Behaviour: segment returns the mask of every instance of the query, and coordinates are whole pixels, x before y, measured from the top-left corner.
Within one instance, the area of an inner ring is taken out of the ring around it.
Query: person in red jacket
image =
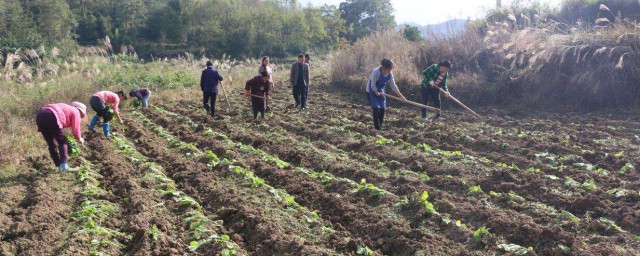
[[[260,75],[256,76],[248,81],[246,82],[245,91],[245,97],[251,97],[252,106],[254,119],[256,119],[259,112],[264,119],[266,108],[266,100],[271,99],[270,94],[271,88],[269,80],[270,76],[268,72],[263,71]]]
[[[63,103],[47,104],[39,110],[36,115],[36,123],[39,131],[47,142],[50,155],[55,165],[61,170],[68,170],[68,142],[65,136],[64,128],[71,127],[73,136],[77,139],[80,144],[84,144],[84,140],[81,135],[81,121],[86,115],[86,106],[82,103],[78,102],[74,102],[70,105]],[[56,143],[59,148],[56,150]]]

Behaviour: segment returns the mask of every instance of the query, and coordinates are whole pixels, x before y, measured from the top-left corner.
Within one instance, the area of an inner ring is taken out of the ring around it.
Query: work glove
[[[79,142],[82,146],[83,145],[85,141],[84,138],[81,137],[79,140]]]
[[[271,95],[267,94],[266,93],[266,98],[269,99],[271,99]]]
[[[381,93],[379,92],[375,92],[375,95],[379,97],[381,96]]]
[[[250,97],[251,95],[250,91],[245,91],[245,97]]]
[[[431,86],[435,86],[435,85],[434,81],[429,81],[429,83]]]
[[[450,97],[450,93],[449,92],[445,92],[445,97],[448,98]]]

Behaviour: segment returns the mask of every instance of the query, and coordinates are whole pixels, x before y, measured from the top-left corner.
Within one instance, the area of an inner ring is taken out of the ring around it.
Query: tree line
[[[187,52],[206,54],[210,56],[220,56],[224,54],[239,57],[266,55],[285,56],[306,51],[329,51],[353,42],[376,31],[394,29],[396,24],[390,0],[347,0],[339,5],[303,6],[296,0],[80,0],[0,0],[0,48],[4,50],[23,48],[53,47],[72,48],[76,45],[95,45],[108,36],[115,52],[119,51],[121,45],[133,45],[138,53],[165,56]]]

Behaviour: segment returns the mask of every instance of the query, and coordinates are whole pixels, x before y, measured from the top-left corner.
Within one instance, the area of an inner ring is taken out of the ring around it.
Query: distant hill
[[[463,19],[454,19],[442,23],[423,26],[415,23],[404,23],[399,25],[398,28],[401,29],[406,25],[417,26],[421,32],[424,38],[430,31],[437,34],[445,35],[463,30],[467,21]]]

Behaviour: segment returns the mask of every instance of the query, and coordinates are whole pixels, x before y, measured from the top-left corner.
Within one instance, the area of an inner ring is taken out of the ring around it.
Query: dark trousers
[[[306,107],[306,103],[308,90],[308,86],[297,86],[297,85],[293,87],[293,95],[296,105],[298,105],[302,108],[304,108]]]
[[[435,108],[441,109],[440,91],[439,89],[435,89],[422,87],[421,90],[422,102],[424,105],[428,105],[430,99],[434,102]],[[422,117],[425,118],[427,117],[427,109],[422,108]],[[436,118],[440,117],[440,113],[437,113],[435,117]]]
[[[383,108],[372,108],[373,112],[373,114],[374,128],[377,130],[381,130],[384,118],[384,113],[385,109]]]
[[[65,136],[63,129],[58,126],[57,122],[57,118],[51,110],[45,109],[38,112],[36,116],[36,122],[38,130],[42,134],[48,145],[48,149],[51,157],[55,165],[58,166],[63,163],[67,163],[68,159],[68,143]],[[59,150],[56,150],[56,142]]]
[[[259,113],[261,114],[261,118],[264,118],[265,116],[265,111],[267,110],[256,109],[258,108],[253,108],[253,113],[254,119],[257,119],[258,112]]]
[[[215,105],[217,97],[217,93],[211,93],[203,92],[203,105],[205,110],[213,116],[215,113]],[[209,106],[209,102],[211,103]]]
[[[92,96],[90,99],[90,105],[95,112],[96,112],[98,117],[102,117],[104,122],[106,123],[108,122],[106,119],[106,115],[105,115],[107,111],[105,103],[97,96]]]

